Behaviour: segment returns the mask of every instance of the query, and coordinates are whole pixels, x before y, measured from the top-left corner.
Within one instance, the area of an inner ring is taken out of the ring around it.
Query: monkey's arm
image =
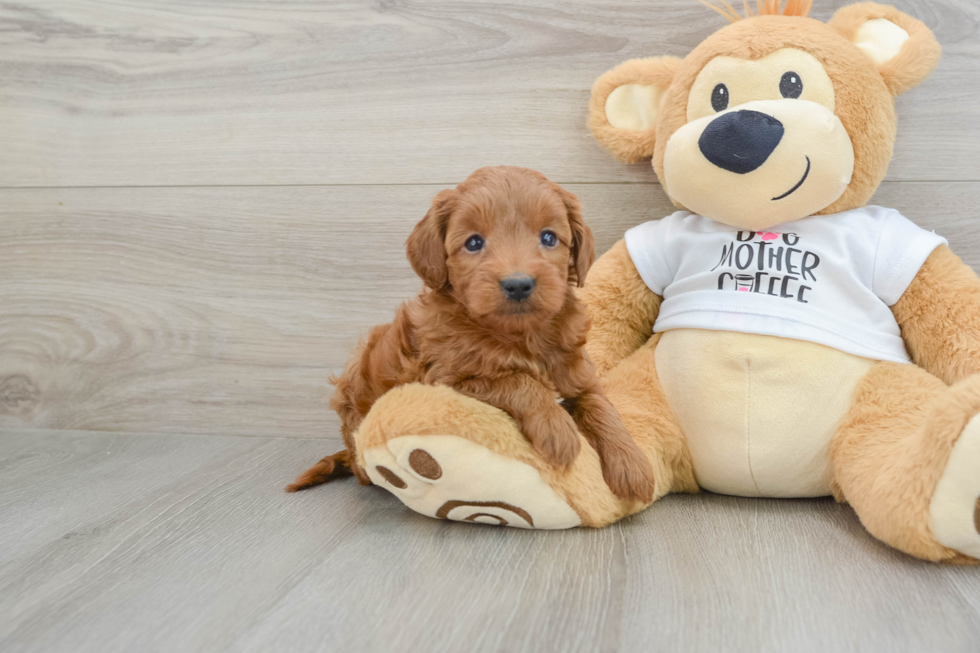
[[[932,252],[900,299],[892,308],[912,361],[950,385],[980,371],[980,278],[946,246],[942,245]]]
[[[584,288],[579,291],[579,297],[586,306],[591,320],[586,349],[600,377],[646,342],[652,334],[652,327],[658,314],[662,298],[651,291],[643,281],[632,261],[624,240],[620,240],[592,266],[588,274]]]

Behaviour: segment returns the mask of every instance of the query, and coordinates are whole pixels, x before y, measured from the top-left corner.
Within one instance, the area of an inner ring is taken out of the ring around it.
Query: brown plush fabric
[[[851,503],[866,528],[876,537],[890,545],[914,556],[935,561],[980,562],[960,555],[936,542],[929,529],[929,503],[953,446],[968,421],[980,411],[980,377],[971,377],[951,387],[917,366],[880,362],[875,365],[857,388],[852,408],[841,424],[832,447],[836,499]]]
[[[853,142],[855,163],[852,181],[843,195],[819,213],[835,213],[865,205],[885,175],[892,155],[896,126],[893,98],[921,81],[936,66],[941,49],[931,33],[922,23],[892,8],[872,3],[863,3],[841,9],[830,24],[800,16],[764,15],[741,20],[712,34],[682,60],[671,58],[652,58],[627,61],[600,77],[594,84],[590,106],[589,126],[598,141],[623,161],[634,162],[652,154],[654,168],[659,178],[664,181],[664,152],[670,136],[687,122],[687,98],[698,72],[713,58],[723,56],[754,60],[762,58],[782,48],[793,48],[806,51],[822,62],[833,83],[836,96],[836,112]],[[662,90],[657,127],[646,132],[618,130],[609,125],[605,115],[605,102],[611,92],[622,84],[650,84]],[[880,68],[850,40],[857,28],[868,18],[888,18],[910,33],[898,56]]]
[[[656,499],[670,492],[697,492],[699,488],[695,479],[693,465],[686,441],[677,419],[666,398],[656,370],[655,350],[661,336],[656,333],[641,347],[616,366],[604,379],[610,399],[616,407],[628,430],[653,465],[657,486]]]
[[[980,280],[975,272],[946,246],[941,246],[931,254],[901,298],[892,308],[907,348],[914,362],[949,385],[980,372]]]
[[[445,386],[428,386],[416,383],[395,388],[380,399],[365,419],[356,435],[358,464],[365,465],[363,452],[372,448],[385,446],[388,441],[405,435],[428,436],[454,435],[470,441],[504,457],[534,467],[546,483],[574,509],[585,526],[602,527],[644,508],[648,503],[621,499],[613,494],[604,481],[598,454],[590,447],[585,446],[570,468],[562,471],[547,463],[537,454],[509,417],[497,408],[463,395]],[[657,493],[665,492],[658,478]],[[452,461],[441,461],[445,469]],[[425,410],[418,410],[424,404]]]
[[[584,391],[569,407],[580,432],[573,435],[581,453],[562,468],[560,457],[522,437],[531,413],[555,414],[544,394],[523,383],[474,381],[483,371],[471,367],[493,339],[476,340],[447,358],[423,363],[422,378],[442,385],[409,383],[385,393],[364,418],[356,434],[358,463],[373,460],[376,479],[422,513],[444,518],[463,504],[475,509],[452,518],[540,525],[544,515],[565,514],[550,526],[602,526],[640,510],[667,493],[698,491],[691,454],[677,414],[696,438],[679,398],[674,395],[675,414],[663,387],[674,393],[676,369],[691,368],[690,350],[709,350],[703,341],[676,349],[684,356],[670,359],[674,339],[650,334],[663,300],[645,286],[622,240],[596,262],[583,289],[568,289],[563,307],[581,304],[548,340],[571,344],[566,350],[581,350],[587,312],[592,322],[584,354],[562,359],[566,377],[548,378],[563,395],[564,382]],[[860,378],[853,393],[845,389],[836,410],[824,405],[825,436],[836,427],[830,449],[831,470],[822,465],[819,492],[826,492],[828,472],[835,497],[850,504],[871,534],[898,549],[927,560],[980,563],[946,546],[974,547],[969,519],[973,514],[980,530],[980,499],[974,508],[973,470],[980,405],[980,279],[944,246],[934,251],[893,310],[915,366],[858,359],[849,384]],[[939,48],[926,26],[891,8],[868,3],[842,9],[828,25],[805,17],[810,0],[792,0],[782,16],[777,0],[765,0],[759,15],[742,20],[732,8],[721,12],[736,22],[709,37],[685,58],[632,59],[599,78],[592,91],[589,126],[601,143],[626,162],[649,156],[662,180],[666,142],[688,119],[688,96],[699,73],[715,56],[757,60],[783,49],[806,51],[788,54],[825,68],[824,92],[823,112],[835,111],[854,146],[854,174],[844,193],[819,213],[833,213],[865,205],[886,173],[895,133],[894,96],[921,81],[938,61]],[[438,195],[428,218],[410,242],[412,264],[433,290],[429,296],[466,307],[470,294],[461,279],[476,278],[473,260],[451,258],[463,230],[456,234],[451,220],[465,200],[457,190]],[[645,495],[613,493],[618,482],[604,459],[614,457],[627,438],[656,482]],[[870,55],[853,43],[862,23],[884,17],[908,33],[877,23],[868,30],[885,34],[881,51],[899,53],[879,66],[872,57],[888,59],[861,37]],[[376,336],[400,348],[406,340],[418,347],[428,336],[394,327]],[[605,442],[591,433],[617,411],[626,436]],[[720,396],[699,380],[684,390],[699,413],[703,402]],[[569,280],[582,281],[592,255],[571,255]],[[437,496],[430,506],[420,499],[437,494],[455,474],[466,496]],[[508,489],[506,473],[530,479],[513,497],[488,496]],[[431,299],[434,312],[450,323],[461,311]],[[816,381],[841,388],[842,364]],[[607,105],[616,125],[646,125],[653,117],[656,127],[637,131],[612,127],[606,115]],[[786,386],[780,362],[800,358],[781,353],[774,357],[779,388]],[[642,109],[635,121],[627,112],[632,105]],[[514,410],[514,402],[530,402],[528,410]],[[564,201],[571,217],[578,203]],[[637,85],[611,97],[622,85]],[[549,422],[544,430],[561,430]],[[730,348],[713,357],[724,359]]]
[[[442,469],[438,462],[426,451],[422,449],[415,449],[409,456],[408,462],[411,468],[422,477],[431,480],[438,480],[442,475]]]
[[[909,90],[923,81],[935,68],[941,58],[941,47],[929,29],[920,21],[899,11],[893,7],[870,2],[864,2],[840,8],[827,24],[842,34],[850,42],[862,24],[868,20],[883,18],[899,26],[909,34],[909,39],[903,44],[899,53],[895,58],[879,68],[879,73],[892,93],[896,96]]]
[[[626,163],[634,163],[654,155],[657,132],[655,128],[645,131],[633,131],[612,127],[606,118],[605,107],[609,94],[617,87],[628,84],[652,85],[663,92],[669,87],[676,71],[682,60],[675,57],[665,56],[626,61],[596,80],[591,93],[588,126],[597,140],[620,160]]]
[[[579,292],[579,296],[587,307],[591,320],[589,336],[585,346],[598,374],[603,375],[631,353],[639,348],[650,336],[662,299],[651,291],[642,280],[631,260],[624,241],[620,240],[596,262],[590,272],[587,285]]]
[[[834,85],[836,112],[851,139],[854,150],[854,175],[843,196],[819,213],[834,213],[866,205],[885,175],[892,155],[896,124],[892,95],[874,66],[864,53],[837,32],[819,21],[801,17],[761,16],[733,24],[718,31],[703,42],[683,61],[663,102],[664,112],[658,127],[653,163],[658,177],[664,178],[663,162],[666,145],[671,134],[687,122],[687,96],[697,74],[708,61],[717,56],[729,56],[757,60],[781,48],[796,48],[808,52],[822,62]]]

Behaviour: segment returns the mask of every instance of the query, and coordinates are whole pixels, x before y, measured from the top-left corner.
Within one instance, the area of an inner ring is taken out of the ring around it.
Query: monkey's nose
[[[515,273],[501,279],[500,286],[506,298],[512,301],[521,301],[527,299],[534,290],[536,283],[535,279],[526,274],[520,273]]]
[[[725,114],[715,119],[706,127],[699,140],[699,148],[706,159],[716,166],[737,174],[743,174],[753,171],[762,165],[778,145],[784,133],[784,128],[781,122],[772,116],[752,110],[740,110]]]

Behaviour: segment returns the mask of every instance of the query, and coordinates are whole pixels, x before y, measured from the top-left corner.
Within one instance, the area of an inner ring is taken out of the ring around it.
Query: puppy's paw
[[[603,477],[612,492],[620,498],[647,504],[652,502],[656,485],[652,467],[647,458],[635,444],[614,442],[603,447],[603,451],[599,452]]]
[[[553,409],[547,411],[543,414],[536,414],[528,417],[524,422],[522,430],[540,456],[551,464],[563,469],[567,469],[573,464],[580,452],[581,446],[578,430],[572,417],[559,405],[555,404]]]

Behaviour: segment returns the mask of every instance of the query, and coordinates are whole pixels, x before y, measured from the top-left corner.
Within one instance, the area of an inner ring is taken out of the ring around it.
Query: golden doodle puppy
[[[568,468],[580,453],[580,434],[598,452],[607,484],[618,497],[651,501],[654,489],[652,470],[605,395],[584,348],[589,318],[572,289],[583,280],[594,259],[593,239],[576,197],[535,171],[513,166],[479,169],[455,189],[439,192],[425,218],[417,224],[406,244],[408,258],[427,288],[417,299],[400,307],[392,323],[376,327],[337,380],[332,405],[341,417],[346,450],[323,459],[287,488],[292,491],[322,483],[349,469],[363,482],[371,482],[357,461],[354,434],[377,399],[392,388],[414,381],[445,386],[506,411],[545,461],[560,468]],[[413,459],[431,475],[439,466],[422,450]],[[393,470],[383,466],[375,470],[389,483],[401,483]]]

